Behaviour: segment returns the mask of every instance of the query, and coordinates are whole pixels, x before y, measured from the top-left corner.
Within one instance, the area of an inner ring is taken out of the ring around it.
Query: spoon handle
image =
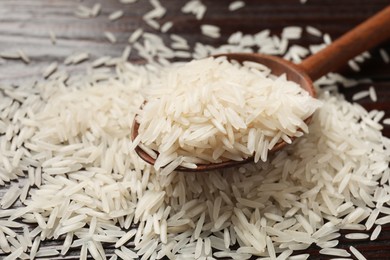
[[[304,70],[310,77],[314,81],[322,76],[343,66],[351,59],[365,51],[369,50],[384,41],[390,38],[390,5],[375,15],[359,25],[339,38],[326,48],[311,56],[306,59],[300,64],[298,66]]]

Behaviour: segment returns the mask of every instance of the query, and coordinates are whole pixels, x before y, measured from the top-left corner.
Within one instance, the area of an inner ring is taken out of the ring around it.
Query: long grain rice
[[[352,98],[352,100],[356,101],[364,98],[370,95],[370,92],[368,91],[361,91],[359,92],[354,94]]]
[[[347,251],[343,249],[333,248],[324,248],[324,249],[319,250],[320,254],[326,255],[337,256],[347,257],[351,256]]]
[[[369,89],[369,95],[372,101],[375,102],[377,101],[377,95],[374,87],[372,86],[370,86]]]
[[[107,31],[105,32],[104,33],[105,37],[112,43],[116,43],[117,41],[117,39],[113,33]]]
[[[108,19],[112,21],[120,19],[123,15],[124,14],[123,10],[119,10],[115,11],[110,14],[109,13]]]
[[[220,28],[217,26],[208,24],[205,24],[201,25],[201,32],[206,36],[213,38],[219,38],[220,36]]]
[[[47,78],[57,70],[58,64],[57,62],[54,62],[52,63],[46,68],[45,69],[43,72],[43,74],[42,74],[44,78]]]
[[[380,54],[382,58],[385,63],[390,63],[390,59],[389,55],[386,51],[385,49],[379,49]]]
[[[371,241],[376,240],[381,232],[382,228],[382,226],[381,225],[377,225],[371,235],[370,239]]]
[[[353,254],[358,260],[367,260],[355,247],[351,246],[349,248],[350,250]]]
[[[314,36],[320,37],[322,36],[322,32],[316,28],[312,26],[306,26],[306,29],[307,33],[308,33]]]
[[[230,3],[228,7],[229,11],[235,11],[239,9],[244,7],[245,6],[245,2],[243,1],[234,1]]]
[[[134,116],[145,97],[144,92],[152,91],[145,82],[157,82],[159,72],[170,66],[172,58],[204,57],[223,52],[254,52],[259,48],[261,52],[282,55],[295,62],[300,62],[310,51],[302,46],[289,46],[288,39],[300,37],[301,28],[285,28],[283,36],[271,35],[268,29],[251,36],[238,32],[230,36],[227,45],[215,47],[197,43],[193,50],[184,37],[172,39],[170,49],[163,39],[136,29],[129,39],[134,51],[147,61],[146,66],[127,63],[131,48],[126,48],[120,57],[103,57],[94,61],[91,67],[116,66],[109,68],[90,69],[85,73],[63,73],[56,65],[42,73],[45,79],[33,84],[22,84],[17,87],[0,85],[0,146],[0,184],[4,185],[25,175],[29,181],[21,189],[13,183],[2,196],[2,206],[24,202],[20,209],[0,210],[1,223],[0,234],[0,249],[9,255],[4,258],[29,258],[23,251],[30,246],[29,257],[58,255],[60,249],[63,255],[72,247],[80,251],[80,259],[86,259],[89,251],[93,257],[105,258],[101,241],[117,247],[112,259],[138,257],[142,259],[199,257],[203,259],[220,256],[238,259],[249,258],[252,254],[275,259],[308,259],[310,254],[291,256],[293,250],[307,249],[311,243],[326,247],[321,253],[348,255],[336,248],[340,227],[366,231],[376,223],[387,223],[390,212],[385,204],[388,199],[388,139],[382,136],[379,123],[385,113],[368,112],[356,104],[352,105],[339,96],[335,88],[331,94],[319,89],[319,96],[325,107],[316,112],[308,134],[276,156],[272,156],[262,165],[250,164],[221,173],[216,172],[199,175],[186,175],[157,171],[143,162],[131,151],[128,130]],[[167,12],[159,1],[151,0],[153,9],[142,17],[149,25],[164,32],[174,25],[168,21],[160,26],[159,19]],[[332,73],[317,82],[323,86],[345,85],[352,86],[361,83]],[[200,1],[194,0],[185,3],[182,10],[200,19],[205,15],[207,7]],[[226,148],[253,153],[259,138],[252,131],[250,145],[245,147],[236,144],[227,138],[223,141]],[[101,5],[97,3],[91,7],[80,5],[74,14],[82,18],[95,17],[101,12]],[[224,116],[218,109],[208,111],[221,121],[230,120],[237,127],[242,127],[239,117],[229,110]],[[41,240],[56,239],[62,234],[66,237],[62,248],[48,249],[39,248]],[[87,53],[76,53],[67,58],[65,64],[74,65],[88,59]],[[0,54],[4,58],[30,60],[24,53],[8,51]],[[308,47],[313,54],[331,42],[330,35],[323,34],[324,42]],[[231,136],[232,128],[214,122],[216,129]],[[354,66],[371,56],[366,52],[352,60]],[[349,239],[363,239],[369,235],[363,233],[346,234]],[[320,31],[306,26],[306,32],[314,36],[323,36]],[[371,234],[371,240],[376,239],[382,229],[379,224]],[[219,28],[210,28],[208,33],[219,38]],[[19,221],[33,226],[30,232],[24,225],[22,236]],[[267,147],[263,146],[256,156],[265,158]],[[204,136],[199,132],[185,137],[194,140]],[[376,100],[371,88],[363,96]],[[356,258],[365,259],[353,248],[349,248]],[[226,102],[234,102],[222,91],[222,95]],[[130,4],[136,0],[122,0],[119,2]],[[192,122],[203,122],[198,118],[191,118]],[[182,164],[195,166],[193,161]],[[238,249],[226,248],[238,244]],[[389,125],[389,118],[381,122]],[[178,117],[182,124],[189,123]],[[388,61],[380,49],[383,60]],[[276,142],[270,140],[268,144],[272,146]],[[241,101],[230,106],[240,106]],[[133,224],[138,227],[128,231]]]

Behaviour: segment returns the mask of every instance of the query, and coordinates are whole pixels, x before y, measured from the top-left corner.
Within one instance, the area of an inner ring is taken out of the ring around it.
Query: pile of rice
[[[174,171],[166,175],[145,163],[131,150],[130,129],[135,116],[151,90],[150,86],[162,79],[167,74],[159,75],[168,67],[182,64],[170,64],[166,54],[178,54],[165,48],[155,36],[139,36],[145,45],[137,41],[136,50],[149,62],[143,66],[127,63],[123,57],[129,57],[129,48],[118,58],[103,57],[97,60],[83,73],[69,73],[53,65],[45,73],[46,79],[24,83],[17,86],[0,85],[0,184],[8,187],[0,201],[0,257],[7,259],[62,258],[76,251],[83,260],[89,256],[95,259],[163,259],[214,259],[219,258],[248,259],[254,256],[263,259],[308,259],[310,254],[294,251],[307,249],[312,243],[321,248],[320,253],[328,256],[348,257],[352,254],[358,259],[365,259],[354,246],[346,250],[337,247],[341,229],[349,229],[348,239],[375,239],[380,235],[381,227],[390,222],[390,187],[389,182],[390,140],[381,134],[384,112],[374,110],[369,112],[357,104],[346,101],[332,86],[340,81],[349,86],[357,83],[335,74],[320,79],[317,83],[323,86],[317,92],[322,105],[314,114],[307,133],[285,149],[271,156],[267,161],[221,171],[187,174]],[[254,35],[233,34],[226,45],[216,48],[198,43],[190,55],[194,57],[203,58],[214,53],[230,51],[257,51],[261,41],[264,52],[278,52],[298,59],[301,51],[292,51],[294,46],[288,47],[288,39],[276,36],[266,30]],[[45,241],[52,241],[57,245],[48,247]]]
[[[148,86],[149,94],[145,105],[137,118],[139,124],[138,135],[132,146],[142,144],[153,158],[157,158],[155,165],[156,171],[169,163],[169,168],[180,166],[196,168],[196,164],[214,163],[229,160],[240,161],[254,155],[254,162],[266,161],[268,153],[279,142],[292,143],[292,138],[299,137],[308,132],[308,128],[305,121],[319,107],[321,102],[312,97],[296,83],[287,80],[285,74],[277,76],[270,74],[270,69],[261,64],[252,62],[246,62],[242,65],[229,61],[223,56],[218,58],[211,57],[168,68],[163,71],[158,81]],[[158,151],[158,155],[153,150]]]

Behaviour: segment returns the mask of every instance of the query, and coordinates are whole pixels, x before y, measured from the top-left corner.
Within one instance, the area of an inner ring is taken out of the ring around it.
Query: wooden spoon
[[[351,59],[363,52],[372,48],[382,42],[390,38],[390,5],[383,10],[345,34],[324,49],[306,59],[301,63],[297,65],[278,57],[261,54],[251,53],[233,53],[216,55],[215,57],[220,56],[225,56],[230,60],[235,60],[239,62],[248,61],[261,63],[271,69],[273,75],[277,75],[286,74],[288,80],[296,82],[312,96],[315,97],[315,93],[312,82],[317,79],[330,72],[338,69],[344,65]],[[220,163],[198,164],[196,169],[192,169],[183,167],[178,167],[176,171],[200,172],[236,166],[253,160],[253,156],[241,161],[228,160]],[[156,161],[138,146],[135,149],[136,153],[146,162],[153,165]],[[134,119],[131,138],[133,141],[138,135],[139,123]],[[283,141],[279,143],[269,152],[274,153],[288,144]],[[305,122],[309,123],[310,118]]]

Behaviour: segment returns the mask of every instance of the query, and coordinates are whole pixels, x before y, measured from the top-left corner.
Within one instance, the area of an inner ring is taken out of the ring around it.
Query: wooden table
[[[143,22],[140,15],[152,9],[150,3],[144,0],[125,6],[117,0],[101,0],[102,12],[98,17],[91,19],[80,19],[73,14],[79,4],[91,6],[98,1],[88,0],[81,1],[71,0],[0,0],[0,52],[22,49],[32,60],[28,65],[19,60],[0,59],[0,84],[16,84],[35,75],[40,74],[47,65],[54,61],[62,62],[69,55],[75,52],[88,51],[92,59],[104,55],[119,56],[127,44],[128,37],[135,29],[141,27],[148,31],[157,33]],[[291,25],[302,26],[311,25],[331,35],[334,39],[389,4],[389,0],[309,0],[304,6],[297,0],[246,0],[246,7],[235,12],[229,12],[227,8],[229,1],[203,0],[208,9],[203,20],[198,22],[193,15],[180,13],[180,9],[185,2],[181,0],[167,0],[162,4],[168,8],[168,14],[161,21],[174,21],[174,26],[169,32],[183,36],[192,44],[198,41],[217,46],[226,42],[229,35],[239,30],[244,33],[253,34],[264,29],[271,29],[273,33],[279,34],[283,27]],[[353,79],[371,78],[373,83],[361,83],[357,87],[339,90],[350,100],[353,94],[361,90],[365,90],[371,85],[375,86],[378,96],[378,101],[374,103],[368,98],[357,101],[368,109],[378,109],[386,111],[386,117],[390,117],[390,65],[383,62],[379,55],[379,48],[371,51],[372,57],[363,64],[360,72],[354,72],[347,68],[343,69],[342,74]],[[365,241],[355,242],[342,238],[340,242],[342,247],[346,248],[350,245],[354,245],[370,260],[390,259],[390,228],[386,227],[376,241],[370,242]],[[222,38],[214,39],[203,36],[200,30],[200,23],[214,24],[221,27]],[[295,43],[305,46],[323,41],[304,32],[302,39]],[[123,7],[125,11],[124,17],[111,23],[106,17],[112,12]],[[102,33],[109,30],[119,38],[117,44],[110,44]],[[312,255],[311,259],[330,259],[318,254],[318,249],[313,247],[309,250]],[[57,35],[57,43],[52,45],[49,35],[50,30]],[[390,137],[390,126],[386,126],[383,131],[385,136]],[[390,41],[380,46],[390,52]],[[140,58],[132,53],[131,60],[135,61]],[[159,33],[167,41],[170,36]],[[56,242],[49,242],[46,246],[53,246]],[[66,259],[77,258],[69,255]]]

